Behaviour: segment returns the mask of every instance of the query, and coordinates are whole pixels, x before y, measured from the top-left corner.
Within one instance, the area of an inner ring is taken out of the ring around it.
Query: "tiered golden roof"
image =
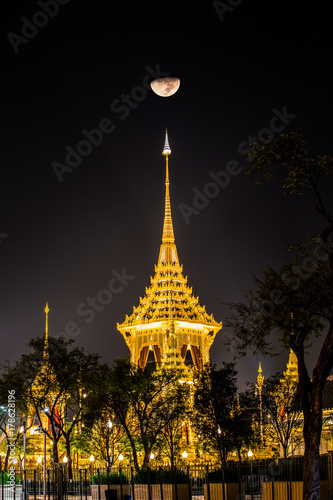
[[[166,159],[166,172],[165,211],[161,247],[154,277],[150,279],[150,286],[146,289],[144,297],[140,299],[139,307],[133,307],[133,313],[125,319],[124,323],[116,325],[122,334],[131,352],[131,362],[144,367],[152,350],[156,362],[185,367],[185,360],[188,349],[190,351],[193,364],[198,370],[209,361],[209,350],[217,333],[222,328],[222,323],[217,323],[212,316],[207,314],[205,307],[200,305],[198,297],[194,297],[192,290],[183,274],[183,269],[179,262],[175,241],[172,221],[169,188],[169,175],[168,158],[171,152],[166,131],[163,153]]]

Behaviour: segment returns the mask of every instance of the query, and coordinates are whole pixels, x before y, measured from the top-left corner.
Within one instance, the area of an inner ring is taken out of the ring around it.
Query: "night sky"
[[[261,2],[246,0],[214,3],[209,1],[116,2],[65,0],[16,1],[4,0],[2,18],[2,143],[0,215],[0,362],[17,360],[27,349],[29,339],[43,334],[45,301],[50,304],[49,325],[52,334],[66,332],[89,351],[99,353],[108,363],[129,352],[117,328],[144,294],[157,261],[164,215],[165,163],[162,151],[166,126],[172,151],[169,163],[172,212],[178,254],[193,291],[217,321],[225,321],[228,310],[222,303],[241,301],[252,282],[251,273],[258,274],[268,266],[279,268],[285,261],[284,247],[321,230],[323,223],[315,211],[311,191],[299,198],[282,195],[281,176],[263,189],[242,173],[237,173],[206,202],[193,200],[195,193],[209,191],[213,176],[235,164],[246,165],[247,142],[273,127],[286,133],[294,130],[303,133],[313,153],[332,155],[331,131],[332,111],[332,55],[330,2]],[[159,71],[181,78],[180,90],[172,97],[162,98],[151,92],[148,83]],[[93,314],[85,314],[88,298],[94,299],[112,278],[118,276],[119,294]],[[250,354],[238,364],[240,386],[255,379],[259,361]],[[224,327],[213,344],[210,357],[218,366],[231,359],[223,343]],[[277,359],[261,360],[265,377],[284,366],[287,352]],[[186,205],[196,209],[186,220],[180,207]],[[89,136],[96,144],[83,143],[94,128],[104,130]],[[66,166],[67,171],[56,175],[54,164]],[[332,182],[323,186],[328,198],[332,192]]]

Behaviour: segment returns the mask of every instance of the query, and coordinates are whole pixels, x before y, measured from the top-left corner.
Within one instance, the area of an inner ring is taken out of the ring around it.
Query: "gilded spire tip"
[[[171,149],[169,145],[167,129],[166,130],[164,146],[162,154],[165,156],[167,156],[171,154]]]
[[[48,304],[46,301],[46,306],[44,310],[45,314],[45,327],[44,342],[44,346],[43,355],[44,359],[48,359],[48,315],[49,309]]]

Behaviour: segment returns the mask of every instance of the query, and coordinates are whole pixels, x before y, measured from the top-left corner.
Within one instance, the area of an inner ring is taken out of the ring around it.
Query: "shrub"
[[[151,470],[146,467],[137,472],[134,477],[134,483],[139,484],[147,484],[148,482],[152,484],[185,484],[189,481],[186,473],[182,471],[175,469],[165,469]]]
[[[107,484],[113,485],[120,484],[120,477],[119,473],[113,472],[107,473],[109,472],[101,472],[99,475],[99,480],[98,478],[98,474],[92,474],[91,479],[93,485],[101,484],[102,485],[109,485]],[[128,477],[124,474],[122,474],[122,482],[123,484],[128,482]]]
[[[12,476],[10,476],[8,472],[4,471],[2,472],[0,472],[0,485],[8,485],[12,478]],[[15,483],[16,485],[20,484],[20,476],[16,475],[15,476]]]

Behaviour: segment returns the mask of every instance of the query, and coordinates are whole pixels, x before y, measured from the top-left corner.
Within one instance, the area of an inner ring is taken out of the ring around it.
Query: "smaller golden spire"
[[[264,381],[264,377],[262,374],[261,362],[259,362],[259,366],[258,370],[257,381],[255,385],[255,387],[259,394],[259,401],[260,421],[259,420],[260,427],[260,446],[264,445],[263,444],[263,425],[262,404],[262,392]]]
[[[259,392],[260,397],[261,395],[262,389],[264,382],[264,376],[262,375],[262,371],[261,362],[259,362],[259,365],[257,379],[256,388]]]
[[[43,357],[46,358],[48,357],[48,317],[49,309],[48,304],[46,301],[46,306],[44,310],[45,314],[46,314],[45,325],[45,329],[44,344],[44,348]]]

